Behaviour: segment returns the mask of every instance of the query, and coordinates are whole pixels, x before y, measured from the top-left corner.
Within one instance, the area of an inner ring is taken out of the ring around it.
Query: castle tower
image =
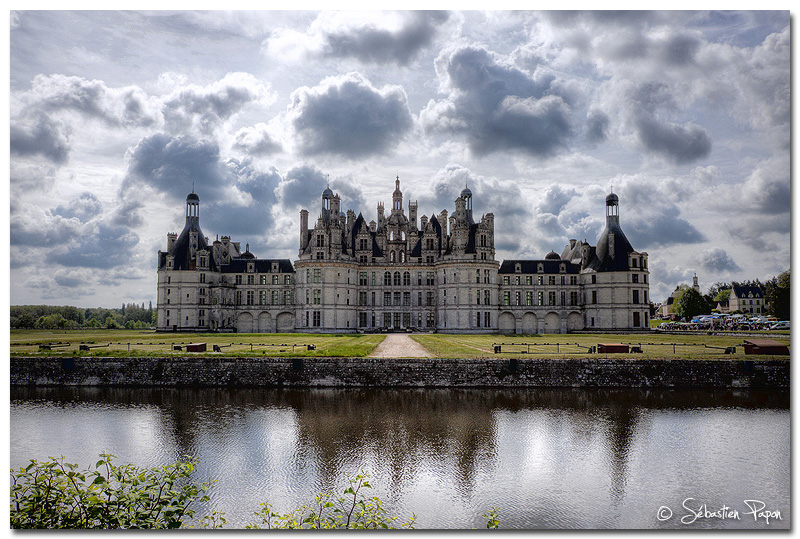
[[[619,225],[619,199],[617,195],[612,192],[606,197],[606,212],[607,226],[609,226],[613,223]]]
[[[393,193],[393,197],[392,214],[402,213],[402,202],[403,196],[399,186],[400,186],[399,175],[396,178],[396,188]]]
[[[186,198],[186,223],[185,228],[198,228],[199,224],[199,196],[192,191]]]
[[[331,213],[331,202],[333,198],[333,193],[328,186],[322,193],[322,209],[321,216],[324,223],[328,223],[330,219]]]
[[[470,224],[474,224],[472,209],[472,193],[466,185],[464,189],[459,196],[465,200],[466,219]]]

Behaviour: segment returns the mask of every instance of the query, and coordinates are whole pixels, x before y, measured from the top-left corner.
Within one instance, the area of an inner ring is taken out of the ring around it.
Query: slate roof
[[[626,271],[629,269],[628,260],[628,254],[635,251],[617,222],[611,220],[607,225],[596,245],[595,250],[595,256],[588,265],[589,268],[598,272],[609,271]],[[615,243],[614,256],[609,253],[609,236],[613,231]]]
[[[560,274],[560,264],[565,264],[565,274],[576,274],[580,273],[580,266],[565,260],[504,260],[501,265],[498,272],[500,274],[512,274],[516,273],[515,268],[516,264],[519,263],[522,274],[538,274],[538,263],[543,264],[543,274]]]

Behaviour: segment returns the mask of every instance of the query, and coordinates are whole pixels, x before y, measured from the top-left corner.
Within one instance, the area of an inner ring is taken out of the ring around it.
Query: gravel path
[[[406,334],[389,333],[383,341],[373,352],[369,357],[392,358],[433,357],[426,349]]]

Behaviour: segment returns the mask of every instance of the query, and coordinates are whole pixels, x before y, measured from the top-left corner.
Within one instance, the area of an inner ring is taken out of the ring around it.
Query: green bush
[[[79,471],[76,464],[65,463],[63,458],[39,462],[34,460],[25,468],[12,473],[10,517],[12,528],[95,528],[110,529],[143,528],[152,529],[181,527],[185,518],[191,518],[194,512],[190,507],[195,500],[206,501],[210,482],[197,485],[188,480],[196,461],[189,460],[150,469],[144,469],[129,465],[118,466],[112,463],[113,455],[103,454],[93,469]]]
[[[362,488],[372,488],[366,475],[360,474],[354,478],[350,478],[348,487],[343,491],[343,495],[334,497],[331,493],[317,495],[313,503],[304,505],[298,509],[282,515],[275,512],[269,503],[261,504],[262,508],[256,515],[260,518],[261,522],[245,526],[249,529],[289,529],[387,529],[405,528],[413,529],[414,515],[406,522],[397,522],[399,517],[388,517],[381,501],[378,497],[365,498],[360,492]]]

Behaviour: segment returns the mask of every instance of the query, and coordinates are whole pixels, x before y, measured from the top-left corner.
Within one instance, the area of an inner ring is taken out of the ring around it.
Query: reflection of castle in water
[[[578,445],[585,446],[599,442],[606,452],[610,497],[615,507],[624,499],[631,447],[639,435],[648,433],[650,410],[727,407],[788,409],[788,392],[729,391],[593,390],[554,389],[550,390],[262,390],[205,390],[94,388],[34,388],[12,387],[12,402],[43,398],[61,407],[98,403],[111,407],[156,408],[162,419],[157,423],[164,432],[156,434],[174,446],[174,456],[196,455],[202,440],[234,441],[236,437],[251,436],[247,443],[229,445],[232,460],[258,459],[258,436],[247,430],[262,428],[257,416],[267,410],[287,415],[283,421],[291,425],[297,457],[308,459],[298,465],[318,470],[317,482],[326,490],[339,485],[346,471],[359,470],[366,458],[385,469],[365,470],[388,484],[392,492],[399,493],[424,465],[453,471],[458,492],[469,499],[481,474],[492,474],[499,447],[498,414],[517,416],[526,412],[538,412],[537,425],[545,427],[547,450],[558,458],[560,441],[578,439]],[[523,459],[532,448],[523,445],[513,449]],[[570,475],[570,469],[557,470]],[[547,466],[559,467],[558,461]]]

